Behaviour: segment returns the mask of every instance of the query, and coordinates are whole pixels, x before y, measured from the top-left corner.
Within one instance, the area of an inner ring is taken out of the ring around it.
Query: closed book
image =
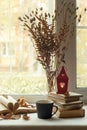
[[[80,117],[84,117],[85,115],[85,109],[81,108],[82,109],[72,110],[63,111],[59,110],[57,111],[56,116],[60,118],[69,118]]]
[[[54,101],[54,102],[58,101],[57,102],[67,103],[80,100],[79,97],[74,97],[70,99],[71,98],[67,99],[64,99],[57,97],[53,95],[48,95],[48,98]]]
[[[80,101],[75,101],[67,103],[65,103],[57,101],[56,102],[59,106],[64,107],[69,106],[80,105],[80,104],[83,105],[83,101],[82,101],[78,100]]]
[[[65,100],[65,102],[69,102],[76,101],[80,99],[80,97],[83,97],[83,95],[78,93],[72,92],[67,93],[69,94],[58,94],[55,92],[51,92],[48,94],[48,98],[49,96],[57,98],[59,100]]]
[[[83,104],[77,104],[79,105],[76,104],[72,105],[63,107],[59,106],[58,105],[59,109],[64,110],[72,110],[79,109],[83,107]]]
[[[83,107],[83,101],[80,100],[66,103],[54,98],[55,97],[50,97],[52,96],[48,97],[50,100],[54,101],[55,104],[58,105],[59,108],[63,110],[73,110],[71,109],[75,110],[73,109],[79,109]]]

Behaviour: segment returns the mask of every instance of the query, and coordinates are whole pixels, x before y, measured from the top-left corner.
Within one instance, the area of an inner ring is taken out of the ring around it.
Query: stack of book
[[[59,110],[58,111],[56,114],[59,118],[63,118],[74,117],[84,117],[85,115],[85,111],[83,107],[83,103],[82,99],[83,95],[78,93],[72,92],[67,93],[69,94],[56,94],[56,92],[50,92],[48,95],[48,99],[49,99],[53,100],[56,105],[58,105]]]

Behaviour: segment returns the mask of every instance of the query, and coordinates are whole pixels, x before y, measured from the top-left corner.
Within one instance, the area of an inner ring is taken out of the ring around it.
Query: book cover
[[[74,110],[60,111],[59,110],[56,114],[57,117],[62,118],[69,118],[80,117],[84,117],[85,115],[85,109],[81,108],[83,109]]]

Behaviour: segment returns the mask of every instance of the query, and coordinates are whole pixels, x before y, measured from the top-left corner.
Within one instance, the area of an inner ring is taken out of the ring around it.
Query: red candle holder
[[[57,93],[60,94],[64,94],[68,92],[68,77],[64,68],[64,66],[62,66],[62,68],[57,78]]]

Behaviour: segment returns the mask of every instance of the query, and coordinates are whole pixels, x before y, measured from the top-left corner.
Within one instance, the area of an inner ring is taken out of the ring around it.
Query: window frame
[[[72,39],[72,41],[70,41],[70,45],[67,51],[66,56],[67,70],[67,71],[69,78],[69,82],[68,87],[69,91],[73,91],[76,92],[81,93],[85,96],[83,96],[83,101],[84,99],[85,103],[87,103],[86,99],[87,97],[87,93],[86,95],[87,88],[76,88],[76,68],[77,70],[76,65],[76,33]],[[28,100],[27,101],[31,102],[35,102],[40,99],[44,99],[47,98],[47,95],[43,94],[45,95],[11,95],[16,98],[16,99],[20,97],[24,97]],[[55,8],[57,8],[57,3],[58,5],[61,0],[55,0],[55,6],[56,4]],[[77,0],[73,0],[75,1]]]
[[[77,86],[76,74],[77,70],[76,63],[77,65],[76,56],[76,31],[74,35],[74,36],[70,42],[71,42],[68,50],[66,56],[67,54],[66,59],[67,64],[69,79],[69,91],[72,91],[83,94],[83,99],[84,103],[86,103],[87,105],[87,99],[86,101],[87,95],[87,88],[79,88],[75,87]],[[76,2],[76,0],[75,0],[75,4]]]
[[[77,68],[76,63],[77,65],[76,56],[76,30],[74,34],[74,35],[70,41],[70,45],[68,46],[68,50],[67,50],[65,58],[67,67],[67,73],[69,78],[68,89],[70,91],[71,91],[83,94],[83,99],[84,103],[86,103],[87,105],[86,97],[87,99],[87,88],[77,88],[77,83],[76,76]],[[57,9],[57,5],[62,1],[60,0],[56,0],[56,7]],[[72,1],[75,2],[76,5],[76,0],[74,0]],[[69,2],[67,1],[71,2],[69,0],[66,1]],[[76,22],[75,23],[76,25]],[[57,28],[58,30],[58,27]]]

